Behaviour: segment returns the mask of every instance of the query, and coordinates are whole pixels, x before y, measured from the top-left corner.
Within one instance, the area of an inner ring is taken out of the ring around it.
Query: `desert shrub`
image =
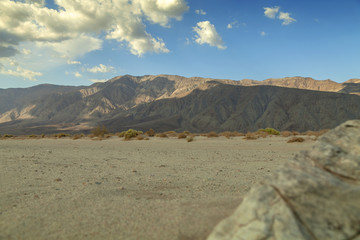
[[[300,135],[300,133],[296,131],[292,131],[292,134],[295,136]]]
[[[189,135],[190,136],[187,136],[186,140],[187,138],[187,142],[192,142],[194,139],[194,137]]]
[[[10,138],[15,137],[13,135],[9,134],[4,134],[4,138]]]
[[[27,136],[30,138],[37,138],[38,136],[34,134]]]
[[[178,134],[174,131],[168,131],[164,133],[169,137],[176,137],[177,135]]]
[[[209,138],[216,137],[218,137],[218,134],[215,132],[213,131],[208,133],[205,135]]]
[[[47,136],[45,134],[41,134],[41,138],[45,138]]]
[[[156,133],[155,130],[154,131],[151,127],[146,133],[145,131],[145,135],[149,136],[150,137],[154,137]]]
[[[142,133],[142,132],[140,133],[140,130],[139,132],[133,129],[128,129],[124,134],[124,139],[126,140],[130,140],[130,139],[135,137]]]
[[[72,139],[75,140],[79,139],[83,137],[83,134],[76,134],[74,135],[73,135]]]
[[[272,128],[265,128],[264,131],[271,135],[279,135],[280,133],[280,132]]]
[[[183,131],[184,134],[189,135],[191,134],[191,132],[186,130],[187,131]]]
[[[184,133],[179,133],[177,136],[178,139],[182,139],[187,137],[188,136]]]
[[[286,142],[288,143],[299,142],[303,142],[306,140],[304,138],[300,137],[295,137],[291,138],[291,139]]]
[[[155,135],[157,136],[155,137],[166,138],[168,137],[166,133],[160,133]]]
[[[119,132],[114,135],[118,136],[120,138],[124,137],[124,136],[126,132],[127,131],[121,131],[123,132]]]
[[[227,137],[226,138],[230,139],[230,137],[232,137],[236,136],[236,133],[234,132],[226,131],[219,134],[221,136]]]
[[[104,135],[108,133],[108,132],[105,126],[97,126],[90,132],[92,133],[94,137],[104,137]]]
[[[144,139],[143,135],[137,135],[136,138],[138,140],[144,140]]]
[[[282,131],[281,134],[281,136],[286,137],[292,136],[294,134],[292,132],[288,131]]]
[[[245,136],[245,138],[243,139],[250,140],[254,140],[259,138],[259,137],[256,133],[248,132]]]
[[[71,135],[63,133],[62,133],[60,133],[56,135],[56,137],[61,138],[67,137]]]

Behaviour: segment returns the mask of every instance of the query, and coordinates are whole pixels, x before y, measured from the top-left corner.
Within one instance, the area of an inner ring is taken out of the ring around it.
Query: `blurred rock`
[[[301,153],[284,165],[272,176],[253,187],[233,215],[218,224],[208,238],[208,240],[233,240],[237,239],[256,240],[267,240],[274,239],[278,240],[301,239],[334,239],[338,240],[345,239],[360,239],[360,120],[348,121],[325,134],[320,138],[311,151]]]

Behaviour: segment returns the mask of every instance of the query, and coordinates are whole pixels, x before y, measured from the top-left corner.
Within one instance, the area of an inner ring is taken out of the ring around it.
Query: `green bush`
[[[138,131],[133,129],[131,129],[127,130],[124,134],[124,139],[127,140],[128,140],[142,134],[143,133],[142,131]]]
[[[260,129],[257,131],[261,132],[259,131],[265,132],[271,135],[279,135],[280,133],[280,132],[272,128],[267,128],[265,129]]]

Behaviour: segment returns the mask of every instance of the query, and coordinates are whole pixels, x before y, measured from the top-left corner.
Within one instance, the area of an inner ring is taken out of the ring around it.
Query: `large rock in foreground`
[[[343,124],[323,135],[309,152],[302,152],[282,167],[271,177],[253,187],[233,215],[219,223],[207,240],[233,240],[237,239],[252,240],[267,240],[273,239],[279,240],[312,239],[316,240],[325,239],[337,239],[360,240],[360,120],[352,120]]]

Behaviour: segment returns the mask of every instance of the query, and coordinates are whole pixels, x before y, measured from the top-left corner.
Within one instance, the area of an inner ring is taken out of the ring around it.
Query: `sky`
[[[116,76],[129,74],[136,76],[164,74],[171,74],[189,77],[194,76],[234,80],[249,79],[260,80],[296,76],[311,77],[318,80],[330,79],[337,82],[343,82],[352,78],[360,78],[360,0],[197,0],[0,0],[0,88],[10,88],[27,87],[45,83],[61,85],[88,85],[110,79]]]

